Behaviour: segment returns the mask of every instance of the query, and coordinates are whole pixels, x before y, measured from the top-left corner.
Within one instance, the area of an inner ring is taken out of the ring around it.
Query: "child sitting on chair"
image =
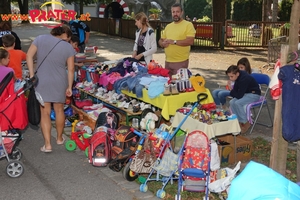
[[[261,91],[259,85],[254,78],[245,71],[239,70],[238,66],[234,65],[232,65],[225,71],[228,76],[230,80],[235,82],[233,89],[230,91],[230,95],[234,98],[229,102],[231,111],[235,114],[236,114],[241,127],[241,134],[245,133],[249,129],[251,125],[248,121],[246,112],[245,107],[248,104],[259,100],[260,99]]]
[[[229,80],[227,82],[226,89],[223,89],[219,88],[212,91],[212,95],[217,106],[221,106],[220,109],[222,106],[222,109],[227,110],[226,102],[226,98],[230,96],[230,92],[233,88],[234,84],[234,82]],[[239,70],[243,70],[247,72],[249,74],[253,73],[252,72],[251,66],[249,61],[246,57],[242,57],[244,58],[239,59],[237,63]]]

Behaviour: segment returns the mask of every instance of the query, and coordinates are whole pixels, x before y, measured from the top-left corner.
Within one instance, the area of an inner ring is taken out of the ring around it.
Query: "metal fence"
[[[229,38],[226,32],[225,37],[225,46],[228,47],[268,47],[269,41],[272,39],[277,38],[283,36],[288,36],[289,30],[284,27],[285,22],[269,22],[253,21],[247,22],[241,21],[243,22],[235,21],[227,21],[225,25],[227,28],[231,26],[232,32]]]
[[[286,22],[275,22],[249,21],[226,21],[224,28],[221,23],[199,23],[193,22],[196,32],[194,43],[193,47],[225,48],[223,47],[244,47],[267,48],[270,40],[280,37],[289,35],[289,30],[283,26]],[[136,32],[135,20],[116,19],[94,18],[87,22],[92,31],[97,31],[106,34],[118,36],[131,39],[135,39],[135,30]],[[166,26],[170,22],[150,21],[151,28],[155,29],[157,41],[159,40]]]

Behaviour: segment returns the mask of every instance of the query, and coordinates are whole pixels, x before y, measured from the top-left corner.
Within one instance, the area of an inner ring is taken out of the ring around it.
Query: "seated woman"
[[[236,114],[241,127],[241,133],[245,133],[249,129],[251,125],[248,121],[245,108],[244,107],[248,104],[255,101],[259,100],[261,93],[261,91],[259,85],[253,77],[246,72],[242,70],[239,70],[238,66],[234,65],[231,65],[226,71],[226,73],[230,80],[235,82],[233,88],[230,92],[230,96],[234,97],[229,101],[231,111],[235,114]]]
[[[226,109],[226,97],[230,96],[230,92],[233,88],[234,84],[234,82],[229,80],[227,82],[226,89],[216,89],[212,91],[212,95],[214,99],[214,101],[217,106],[221,106],[224,109]],[[252,69],[249,61],[246,57],[244,57],[239,60],[238,59],[237,65],[240,71],[241,70],[245,71],[249,74],[251,74]]]

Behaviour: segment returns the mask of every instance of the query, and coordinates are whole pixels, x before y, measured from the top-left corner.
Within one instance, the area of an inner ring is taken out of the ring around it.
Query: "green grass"
[[[253,144],[254,148],[252,154],[252,158],[253,160],[266,165],[267,166],[269,166],[269,162],[271,149],[271,142],[269,142],[260,137],[253,139]],[[287,155],[286,174],[285,173],[286,178],[287,178],[292,181],[295,182],[297,181],[296,168],[297,170],[296,154],[296,150],[290,149],[288,149]]]
[[[271,149],[271,143],[260,137],[258,137],[253,139],[253,149],[251,157],[252,160],[266,165],[267,167],[269,164],[270,155]],[[290,180],[294,182],[296,182],[297,177],[296,174],[297,163],[296,160],[296,151],[294,150],[289,149],[288,151],[287,158],[286,177]],[[174,199],[176,194],[177,194],[177,184],[176,180],[172,186],[170,183],[165,187],[166,195],[165,200],[172,200]],[[204,195],[203,191],[202,193],[190,192],[185,191],[181,193],[181,199],[184,200],[192,200],[201,199]],[[149,181],[147,184],[149,192],[150,191],[156,195],[156,192],[162,187],[162,183],[161,182],[153,181]],[[211,193],[210,195],[210,199],[213,200],[220,200],[219,196],[216,194]],[[225,166],[227,167],[233,168],[234,166],[233,164],[232,166]]]

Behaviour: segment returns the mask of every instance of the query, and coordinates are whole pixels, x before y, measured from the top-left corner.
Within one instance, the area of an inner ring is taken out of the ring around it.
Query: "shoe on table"
[[[163,94],[164,96],[168,96],[171,95],[171,89],[170,85],[166,83],[164,86],[164,90]]]
[[[179,93],[177,89],[177,85],[175,84],[171,84],[171,94],[174,95],[178,95]]]

